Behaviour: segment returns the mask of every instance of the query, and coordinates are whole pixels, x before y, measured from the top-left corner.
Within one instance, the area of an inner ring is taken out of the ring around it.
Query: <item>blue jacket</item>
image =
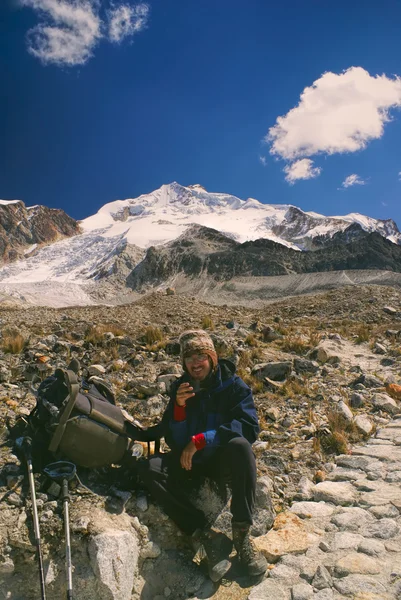
[[[190,441],[193,435],[201,433],[205,434],[206,446],[195,454],[193,458],[194,462],[202,462],[211,457],[218,447],[227,444],[230,439],[237,437],[244,437],[252,444],[257,438],[259,431],[258,419],[251,390],[239,376],[235,375],[235,366],[228,360],[220,359],[215,373],[211,375],[206,382],[207,386],[203,388],[187,401],[186,408],[186,421],[174,421],[174,406],[177,390],[181,383],[190,380],[186,373],[173,384],[170,394],[170,401],[159,424],[148,429],[145,433],[146,440],[164,437],[167,444],[174,451],[181,452]]]

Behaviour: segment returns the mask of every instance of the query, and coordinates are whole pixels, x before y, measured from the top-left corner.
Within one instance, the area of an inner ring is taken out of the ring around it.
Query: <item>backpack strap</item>
[[[69,393],[64,402],[64,407],[61,413],[59,421],[49,446],[49,451],[56,452],[58,448],[65,430],[67,422],[74,407],[79,390],[79,385],[76,374],[70,370],[63,371],[65,380]]]

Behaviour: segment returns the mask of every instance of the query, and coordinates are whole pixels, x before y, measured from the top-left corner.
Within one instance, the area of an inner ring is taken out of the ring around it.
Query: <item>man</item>
[[[191,330],[183,333],[180,338],[181,358],[185,374],[172,386],[170,401],[160,423],[144,432],[142,438],[145,442],[162,436],[172,451],[151,458],[140,465],[140,476],[146,486],[165,511],[186,534],[191,535],[194,542],[203,545],[209,564],[209,575],[214,582],[219,581],[231,567],[227,559],[233,545],[225,535],[211,530],[205,513],[194,506],[189,494],[195,483],[200,482],[205,475],[220,483],[228,482],[232,491],[231,509],[233,541],[241,564],[250,576],[260,576],[266,571],[267,563],[263,555],[256,550],[249,536],[255,499],[256,465],[251,446],[260,431],[251,389],[235,373],[235,367],[229,360],[218,360],[213,341],[204,330]]]

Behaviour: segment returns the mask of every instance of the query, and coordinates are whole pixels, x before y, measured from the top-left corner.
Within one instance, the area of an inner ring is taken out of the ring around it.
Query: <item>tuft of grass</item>
[[[23,351],[29,341],[20,334],[12,335],[8,334],[3,337],[1,344],[3,352],[13,354],[19,354]]]
[[[311,348],[310,344],[309,344],[307,339],[301,336],[288,336],[281,341],[280,345],[281,349],[285,352],[292,352],[301,355],[306,354]]]
[[[327,436],[323,436],[320,440],[320,445],[323,451],[327,454],[346,454],[348,451],[348,443],[347,438],[345,434],[339,431],[334,431],[333,433]]]
[[[371,336],[371,328],[369,325],[365,324],[361,324],[358,328],[356,332],[357,337],[355,341],[357,345],[366,342],[368,342]]]
[[[144,341],[149,345],[153,345],[157,343],[157,342],[161,342],[164,338],[163,331],[162,333],[161,329],[155,326],[148,326],[145,330],[143,336]]]
[[[120,336],[125,334],[124,330],[118,326],[114,324],[99,324],[92,326],[86,331],[84,340],[94,345],[101,345],[105,340],[104,335],[109,332],[116,336]]]
[[[255,335],[253,334],[249,334],[245,339],[245,343],[249,346],[254,347],[258,345],[258,341]]]
[[[201,326],[203,330],[204,329],[214,330],[214,323],[210,316],[207,315],[203,317]]]
[[[255,377],[245,372],[241,378],[242,378],[245,383],[249,386],[254,394],[261,393],[263,392],[264,388],[264,386],[263,381],[259,380]]]
[[[280,395],[292,397],[297,396],[309,396],[310,390],[307,380],[301,381],[289,379],[282,386],[279,390]]]

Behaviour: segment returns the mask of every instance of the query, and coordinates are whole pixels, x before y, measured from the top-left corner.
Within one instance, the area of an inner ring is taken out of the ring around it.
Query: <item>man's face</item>
[[[187,370],[189,374],[193,379],[201,381],[207,377],[211,370],[211,366],[210,361],[208,355],[201,353],[193,353],[184,359]]]

